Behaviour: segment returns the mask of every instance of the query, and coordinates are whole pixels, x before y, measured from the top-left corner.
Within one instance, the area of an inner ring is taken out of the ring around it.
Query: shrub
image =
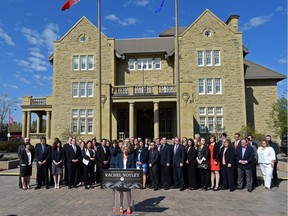
[[[17,141],[18,142],[8,141],[1,141],[0,144],[0,151],[9,152],[17,153],[18,151],[19,146],[23,144],[23,142]]]

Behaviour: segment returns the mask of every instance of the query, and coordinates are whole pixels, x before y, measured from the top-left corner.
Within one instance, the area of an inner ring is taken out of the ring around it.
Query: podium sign
[[[114,169],[102,170],[102,188],[119,189],[140,189],[143,185],[143,170],[135,169],[116,169],[112,168]]]

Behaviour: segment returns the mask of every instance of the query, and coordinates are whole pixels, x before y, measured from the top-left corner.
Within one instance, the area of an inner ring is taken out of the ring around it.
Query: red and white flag
[[[70,8],[72,6],[79,2],[81,0],[67,0],[67,1],[62,7],[62,11],[63,11]]]

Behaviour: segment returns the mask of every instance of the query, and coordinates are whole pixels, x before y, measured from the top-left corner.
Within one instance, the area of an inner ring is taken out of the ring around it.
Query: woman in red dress
[[[210,155],[210,161],[211,179],[211,186],[209,189],[216,191],[217,191],[221,188],[219,187],[220,175],[220,163],[219,156],[221,144],[220,143],[216,143],[216,137],[213,135],[211,135],[210,138],[210,143],[209,147]]]

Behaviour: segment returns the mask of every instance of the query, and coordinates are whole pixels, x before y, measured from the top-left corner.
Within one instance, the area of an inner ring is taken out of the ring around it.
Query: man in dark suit
[[[180,191],[181,191],[185,190],[184,177],[183,171],[183,167],[185,160],[186,156],[185,153],[186,153],[185,149],[183,145],[179,143],[179,138],[177,137],[175,137],[174,142],[175,143],[173,147],[173,170],[174,188],[179,188],[180,186]]]
[[[246,187],[248,191],[248,192],[252,192],[252,167],[254,159],[254,151],[252,147],[248,146],[248,142],[246,139],[242,139],[241,142],[241,147],[237,148],[236,151],[236,158],[238,175],[237,188],[238,189],[242,189],[243,185],[244,173],[246,177]]]
[[[101,146],[100,144],[97,148],[97,165],[96,182],[102,184],[102,172],[103,169],[108,169],[109,167],[110,153],[109,149],[107,149],[105,145],[106,141],[106,139],[102,139],[101,142]],[[101,184],[101,189],[102,187],[102,185]]]
[[[76,188],[79,186],[77,186],[78,180],[78,172],[81,154],[81,150],[79,146],[76,145],[76,139],[74,138],[72,138],[71,143],[73,145],[69,145],[67,148],[67,153],[66,151],[67,157],[67,161],[68,179],[68,189],[71,189],[72,187],[72,186]]]
[[[69,136],[66,144],[63,145],[64,153],[64,168],[65,166],[64,173],[64,180],[67,187],[68,185],[68,175],[67,160],[67,151],[68,147],[72,145],[71,142],[72,142],[72,138],[73,137]]]
[[[149,167],[150,179],[152,188],[154,188],[154,192],[155,191],[159,189],[158,167],[159,157],[159,153],[157,149],[157,147],[154,141],[153,140],[150,144],[149,155],[148,163]]]
[[[35,151],[35,155],[37,166],[37,185],[35,189],[37,189],[41,188],[43,180],[47,190],[48,189],[49,189],[48,167],[49,166],[48,162],[51,161],[51,146],[47,144],[46,143],[46,139],[45,137],[41,137],[40,139],[40,143],[36,144]]]
[[[272,141],[271,136],[272,135],[266,135],[266,137],[265,137],[269,144],[269,146],[273,148],[275,152],[276,160],[274,163],[273,172],[273,184],[275,187],[279,187],[279,183],[278,179],[277,168],[278,160],[277,155],[278,155],[280,151],[279,150],[279,145],[276,143]]]
[[[254,142],[253,141],[254,137],[252,135],[248,135],[248,140],[249,144],[248,145],[253,148],[254,152],[254,160],[252,166],[252,174],[253,184],[253,188],[257,187],[258,186],[257,179],[257,170],[258,156],[257,149],[258,147],[256,143]]]
[[[161,181],[162,185],[164,188],[164,190],[168,190],[170,186],[171,182],[171,176],[170,167],[172,160],[172,149],[170,145],[168,144],[167,143],[167,138],[165,137],[163,137],[161,141],[162,143],[160,151],[160,157],[161,175]]]

